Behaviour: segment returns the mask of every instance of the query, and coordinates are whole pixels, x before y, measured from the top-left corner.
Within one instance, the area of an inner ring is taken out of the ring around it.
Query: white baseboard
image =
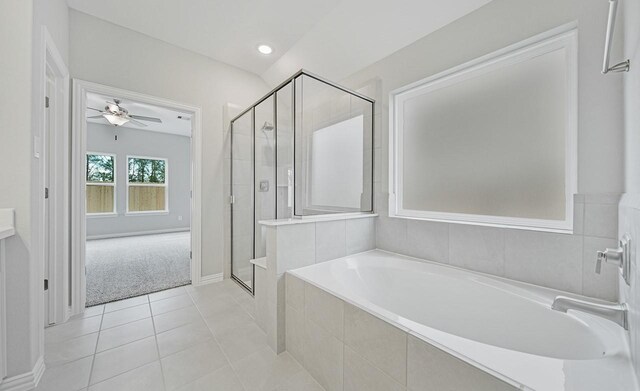
[[[223,273],[216,273],[218,274],[214,274],[206,276],[201,277],[198,285],[203,285],[218,282],[223,281]]]
[[[36,362],[33,369],[26,373],[6,378],[0,383],[0,391],[29,391],[35,389],[39,382],[45,370],[45,366],[43,357],[40,357]]]
[[[146,235],[161,234],[165,233],[186,232],[190,231],[189,227],[184,227],[180,228],[166,229],[161,230],[141,231],[136,232],[120,233],[109,234],[99,235],[93,235],[87,236],[87,240],[91,240],[104,239],[125,237]]]

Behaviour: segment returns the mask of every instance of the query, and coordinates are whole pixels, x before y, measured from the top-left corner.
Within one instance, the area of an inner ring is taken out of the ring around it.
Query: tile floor
[[[253,320],[253,298],[231,280],[198,287],[187,286],[90,308],[81,316],[61,325],[45,329],[45,363],[47,368],[36,391],[109,391],[236,390],[279,390],[314,391],[323,389],[288,353],[274,354],[266,344],[266,336]]]

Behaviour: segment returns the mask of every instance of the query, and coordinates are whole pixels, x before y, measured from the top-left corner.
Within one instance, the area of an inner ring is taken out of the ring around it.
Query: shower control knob
[[[601,269],[602,262],[609,263],[619,266],[619,267],[623,265],[623,257],[624,251],[622,247],[615,248],[617,249],[606,248],[605,251],[598,251],[597,254],[596,268],[595,272],[600,275]]]

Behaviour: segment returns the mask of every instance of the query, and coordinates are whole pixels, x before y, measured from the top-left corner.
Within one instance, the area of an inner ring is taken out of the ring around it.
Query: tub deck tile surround
[[[303,365],[318,382],[323,387],[328,391],[339,391],[343,390],[344,344],[321,327],[317,325],[312,321],[306,319],[304,323],[303,356]]]
[[[409,391],[430,390],[463,390],[486,391],[513,391],[518,389],[506,383],[427,343],[412,335],[408,335],[407,364],[407,387]]]
[[[473,334],[480,329],[457,328],[460,319],[474,319],[462,313],[462,318],[433,324],[419,312],[412,315],[411,295],[436,293],[428,290],[404,290],[397,284],[398,295],[368,296],[376,283],[387,276],[395,276],[391,269],[408,272],[405,283],[418,273],[423,272],[470,283],[478,284],[478,294],[516,305],[550,306],[553,298],[562,292],[445,267],[433,263],[426,265],[409,258],[376,250],[286,273],[286,348],[326,390],[346,390],[405,389],[410,391],[429,390],[472,390],[476,391],[533,389],[548,390],[628,390],[637,389],[637,381],[632,374],[630,354],[626,347],[626,332],[617,325],[580,313],[570,314],[575,320],[564,319],[555,326],[582,333],[579,323],[587,327],[593,335],[582,334],[584,338],[594,339],[594,346],[583,340],[580,346],[561,343],[562,335],[538,334],[530,337],[541,339],[534,345],[505,345],[490,343],[487,339],[503,338],[501,334]],[[321,312],[333,319],[339,307],[334,300],[343,302],[343,339],[331,334],[334,322],[318,316]],[[557,314],[549,309],[550,313],[536,313],[554,322],[560,320]],[[501,298],[483,290],[487,287],[499,294],[504,290],[505,297]],[[334,299],[318,294],[314,290],[321,290]],[[559,338],[556,343],[546,344],[551,338]],[[342,376],[342,389],[339,380],[330,376]],[[521,319],[522,314],[513,313],[516,320]],[[440,313],[441,319],[448,319],[446,313]],[[446,326],[458,331],[448,332]],[[400,275],[393,280],[399,284]],[[493,315],[508,316],[505,312]],[[525,301],[518,304],[512,299]],[[442,309],[433,307],[434,313]],[[487,307],[492,311],[498,307]],[[478,339],[467,335],[477,335]]]
[[[344,336],[344,302],[338,298],[310,284],[305,284],[305,297],[304,295],[305,304],[304,308],[305,312],[305,319],[313,322],[322,328],[338,340],[342,341]]]
[[[350,304],[345,303],[344,334],[344,343],[352,353],[359,356],[381,370],[383,373],[402,385],[406,385],[407,341],[407,334],[403,331]]]
[[[276,352],[284,352],[286,340],[285,331],[288,326],[285,321],[286,303],[303,313],[304,293],[293,295],[285,301],[285,272],[294,269],[338,258],[344,256],[375,249],[375,219],[378,214],[356,213],[299,219],[287,219],[264,221],[259,222],[266,228],[266,271],[261,270],[256,273],[256,303],[262,303],[260,308],[256,307],[255,313],[260,314],[258,324],[266,332],[269,345]],[[342,340],[341,330],[334,326],[330,326],[331,319],[326,319],[326,323],[320,324]],[[336,317],[332,323],[340,322]],[[305,316],[315,316],[313,312]],[[322,323],[318,318],[325,315],[320,315],[315,318]]]
[[[357,391],[361,390],[374,391],[403,391],[407,389],[386,374],[378,369],[352,350],[352,349],[345,345],[344,352],[344,391]]]
[[[328,391],[402,391],[447,390],[510,391],[516,388],[438,349],[403,330],[356,307],[288,273],[286,277],[286,350],[303,365],[316,380]],[[343,330],[342,338],[339,330],[341,326]],[[342,321],[341,325],[336,324],[338,319]]]
[[[448,264],[472,270],[614,302],[618,300],[618,280],[604,268],[602,276],[595,273],[595,242],[602,244],[604,239],[618,240],[618,222],[617,205],[620,199],[620,193],[574,194],[574,225],[572,234],[547,232],[396,218],[389,218],[387,211],[388,194],[382,189],[376,193],[376,209],[380,215],[376,222],[376,248],[431,261]]]

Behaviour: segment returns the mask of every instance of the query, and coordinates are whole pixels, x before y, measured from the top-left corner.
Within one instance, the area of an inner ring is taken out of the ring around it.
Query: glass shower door
[[[262,220],[271,220],[276,218],[276,156],[275,149],[276,139],[275,114],[274,103],[275,99],[273,95],[263,101],[255,107],[254,125],[255,129],[254,145],[255,179],[254,178],[255,200],[254,228],[255,232],[254,251],[255,258],[266,257],[266,228],[258,223]]]
[[[231,206],[231,266],[232,277],[253,292],[254,269],[250,261],[254,256],[254,140],[254,113],[253,108],[231,124],[231,189],[234,200]]]

